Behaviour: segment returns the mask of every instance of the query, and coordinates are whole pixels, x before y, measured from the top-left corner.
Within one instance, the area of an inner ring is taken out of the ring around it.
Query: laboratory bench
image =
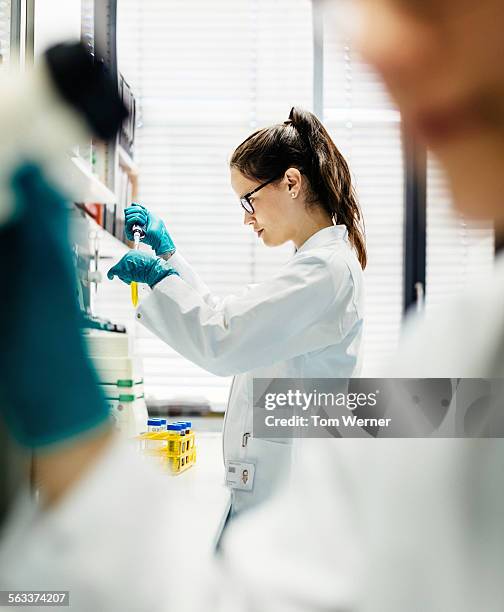
[[[225,484],[225,475],[222,448],[222,432],[206,431],[201,431],[194,419],[193,426],[196,436],[197,459],[196,464],[181,474],[169,477],[171,491],[175,490],[177,494],[184,498],[184,502],[201,509],[202,520],[197,522],[194,526],[191,540],[198,542],[200,550],[214,550],[223,527],[230,503],[230,493]]]

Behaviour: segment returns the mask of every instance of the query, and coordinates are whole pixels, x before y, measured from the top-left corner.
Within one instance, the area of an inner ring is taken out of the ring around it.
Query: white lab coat
[[[251,437],[253,416],[252,406],[253,378],[300,378],[349,377],[358,375],[361,362],[360,350],[363,320],[363,287],[361,267],[348,240],[345,226],[333,226],[318,231],[305,242],[287,264],[270,280],[247,286],[241,294],[217,299],[180,254],[176,253],[169,261],[181,276],[173,275],[161,281],[139,307],[137,317],[149,329],[185,357],[209,371],[222,376],[234,375],[227,406],[223,435],[224,459],[256,464],[253,491],[232,490],[232,509],[235,514],[264,500],[287,474],[291,453],[290,440],[259,439]]]
[[[503,612],[504,532],[502,525],[504,513],[504,446],[501,440],[306,440],[306,451],[289,487],[234,521],[225,537],[221,557],[213,561],[187,543],[193,521],[204,520],[204,509],[188,507],[174,489],[172,496],[165,488],[176,483],[156,482],[139,463],[139,457],[112,447],[59,506],[36,521],[17,510],[0,546],[0,588],[72,589],[75,612],[124,610],[236,612],[295,612],[311,610],[358,610],[362,612],[475,612]],[[495,368],[491,360],[504,345],[504,262],[501,258],[495,277],[486,287],[473,287],[474,291],[431,322],[415,323],[392,374],[407,376],[490,375]]]
[[[473,612],[479,610],[494,612],[504,611],[504,530],[502,526],[504,514],[504,440],[500,439],[445,439],[309,440],[304,442],[304,457],[293,476],[296,482],[231,526],[223,541],[223,572],[230,577],[227,596],[248,603],[247,611],[276,612],[304,610],[358,610],[362,612],[435,612],[442,611]],[[409,321],[399,352],[382,374],[395,377],[442,378],[489,378],[504,375],[504,255],[498,257],[493,278],[474,282],[469,292],[455,298],[428,317],[416,316]]]

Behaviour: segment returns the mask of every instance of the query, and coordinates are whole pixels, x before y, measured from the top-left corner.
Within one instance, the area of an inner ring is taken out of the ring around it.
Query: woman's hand
[[[162,256],[175,253],[176,248],[171,237],[166,229],[164,222],[152,213],[141,204],[133,203],[131,206],[125,209],[125,233],[127,238],[131,241],[134,239],[132,230],[133,226],[137,225],[141,226],[145,234],[141,241],[152,247],[158,256]]]
[[[146,283],[152,288],[165,277],[174,274],[179,275],[174,269],[168,266],[166,262],[158,258],[143,252],[133,250],[128,253],[114,266],[108,271],[107,276],[111,281],[116,276],[128,285],[132,282],[142,283]]]

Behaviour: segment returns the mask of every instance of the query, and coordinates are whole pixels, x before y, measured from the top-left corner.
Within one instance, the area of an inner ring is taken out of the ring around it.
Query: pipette
[[[134,242],[134,250],[139,250],[140,239],[144,237],[145,233],[142,227],[138,225],[134,225],[132,229],[133,236]],[[133,306],[137,308],[138,302],[138,285],[134,280],[131,284],[131,298]]]

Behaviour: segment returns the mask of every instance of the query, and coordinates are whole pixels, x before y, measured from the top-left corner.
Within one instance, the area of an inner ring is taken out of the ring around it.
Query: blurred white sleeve
[[[504,592],[501,585],[504,568],[504,489],[500,485],[504,464],[503,440],[345,440],[307,441],[302,465],[297,469],[292,485],[265,504],[238,517],[225,536],[222,556],[216,560],[189,538],[197,522],[205,519],[204,509],[192,507],[171,487],[174,481],[153,473],[130,450],[118,445],[110,450],[59,506],[42,515],[29,505],[15,512],[0,541],[0,585],[1,589],[70,591],[73,612],[132,610],[200,612],[277,612],[326,611],[393,612],[437,610],[501,612],[504,608]]]
[[[121,610],[158,612],[212,610],[210,582],[212,561],[211,552],[191,536],[199,521],[206,520],[202,509],[193,505],[177,488],[176,479],[168,478],[123,441],[116,441],[58,505],[45,512],[39,511],[28,497],[19,501],[3,531],[0,541],[0,589],[70,591],[70,604],[72,612],[115,612]]]
[[[304,467],[299,469],[297,482],[264,505],[241,516],[230,527],[224,541],[224,554],[221,560],[221,612],[240,610],[245,601],[247,612],[353,611],[366,612],[391,612],[444,610],[497,612],[504,609],[504,592],[501,587],[504,564],[504,531],[501,526],[504,509],[504,491],[500,484],[504,463],[504,445],[502,440],[415,439],[361,440],[338,439],[330,441],[314,440],[307,443]]]
[[[504,470],[504,439],[406,439],[303,441],[300,467],[292,487],[234,522],[225,538],[222,571],[228,584],[222,596],[249,602],[248,612],[279,612],[313,610],[376,612],[432,611],[497,612],[504,610],[504,591],[501,584],[504,571],[504,488],[501,483]],[[456,299],[430,316],[410,319],[397,355],[383,374],[398,377],[484,377],[497,370],[494,361],[504,337],[504,257],[500,258],[494,280],[473,286],[470,293]]]

